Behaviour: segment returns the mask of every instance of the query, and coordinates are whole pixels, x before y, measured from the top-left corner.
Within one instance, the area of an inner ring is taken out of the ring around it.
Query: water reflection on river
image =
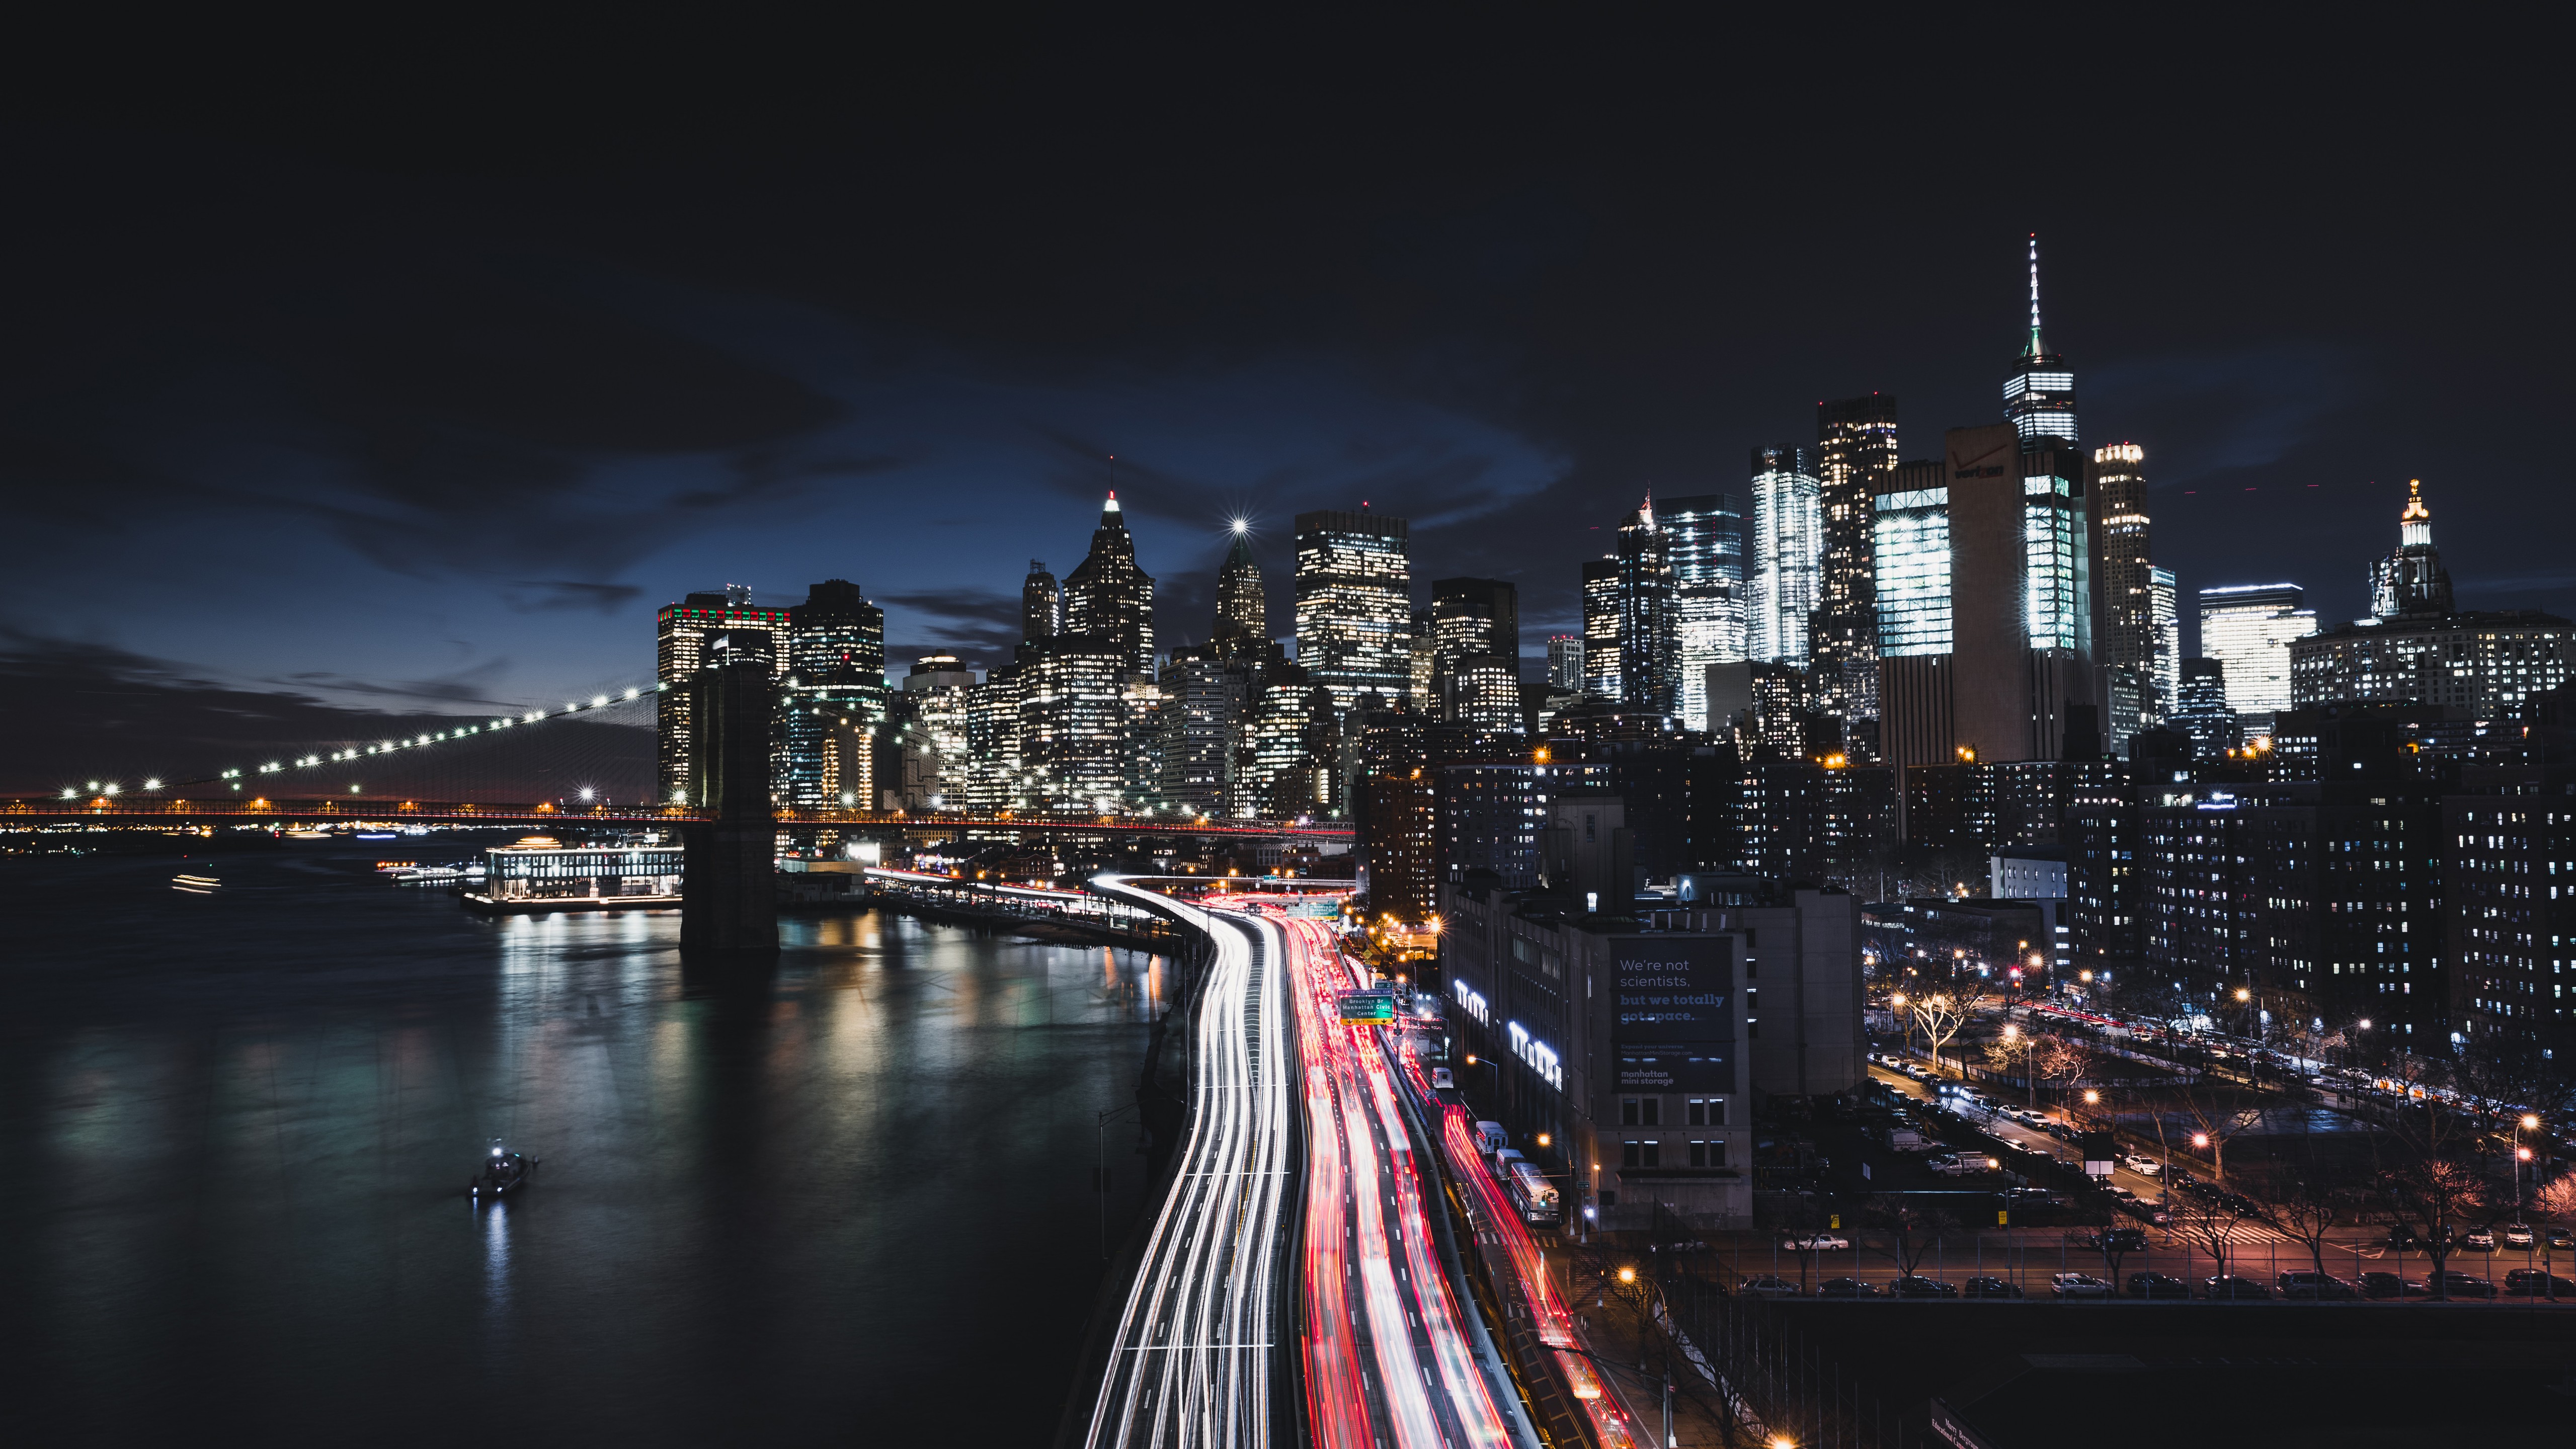
[[[672,913],[476,919],[443,894],[396,891],[322,845],[207,859],[0,861],[10,1003],[0,1035],[0,1151],[12,1168],[0,1228],[13,1419],[127,1441],[246,1430],[293,1441],[533,1434],[648,1443],[770,1434],[847,1442],[1037,1443],[1052,1431],[1098,1282],[1094,1113],[1127,1101],[1163,976],[1146,956],[979,937],[876,914],[790,918],[777,976],[746,989],[684,990]],[[488,1137],[543,1159],[524,1198],[478,1211],[461,1192]],[[1129,1128],[1111,1127],[1115,1209],[1132,1210],[1140,1167]],[[219,875],[212,897],[168,890],[175,869]]]

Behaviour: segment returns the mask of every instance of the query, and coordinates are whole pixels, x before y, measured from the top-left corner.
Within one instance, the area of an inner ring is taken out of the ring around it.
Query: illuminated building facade
[[[1548,642],[1547,679],[1551,692],[1579,692],[1584,688],[1585,676],[1584,651],[1585,641],[1581,635],[1551,635]]]
[[[1274,667],[1255,708],[1253,747],[1260,813],[1276,818],[1329,817],[1338,814],[1334,797],[1339,780],[1339,715],[1330,687],[1312,681],[1307,671],[1294,664]]]
[[[1809,639],[1819,709],[1851,720],[1877,717],[1876,499],[1891,490],[1899,459],[1896,398],[1880,393],[1863,397],[1818,403],[1816,460],[1823,545],[1816,608]]]
[[[1435,581],[1428,629],[1433,657],[1433,699],[1437,718],[1490,730],[1519,733],[1518,670],[1520,643],[1516,585],[1503,580],[1455,578]]]
[[[2224,662],[2212,658],[2196,657],[2181,661],[2176,699],[2168,718],[2170,723],[2192,741],[2195,755],[2205,758],[2220,755],[2243,744],[2240,720],[2229,703]]]
[[[690,704],[685,684],[703,664],[707,640],[719,631],[760,629],[783,635],[789,629],[789,610],[756,608],[750,604],[748,586],[729,586],[725,591],[690,593],[683,601],[665,606],[657,614],[657,678],[663,687],[656,700],[657,778],[662,799],[680,801],[687,798],[692,737]],[[785,650],[778,651],[776,670],[782,682],[789,668]]]
[[[1747,657],[1805,668],[1809,659],[1809,627],[1818,603],[1824,546],[1819,483],[1805,450],[1793,448],[1756,449],[1751,456],[1752,581],[1746,645]]]
[[[976,673],[951,654],[918,658],[902,681],[902,700],[909,706],[903,753],[902,804],[910,811],[963,810],[967,804],[972,758],[972,699],[978,684]]]
[[[2156,633],[2157,645],[2156,673],[2153,680],[2157,693],[2158,722],[2175,706],[2179,696],[2181,649],[2177,578],[2173,570],[2153,566],[2149,571],[2152,625]]]
[[[1106,500],[1088,555],[1064,580],[1063,633],[1113,641],[1124,664],[1122,673],[1151,675],[1154,657],[1153,606],[1154,580],[1137,565],[1133,540],[1113,491]]]
[[[967,808],[979,816],[1021,806],[1022,770],[1019,723],[1020,669],[1017,663],[991,668],[984,681],[966,691],[967,760],[964,785]]]
[[[1244,526],[1238,522],[1228,553],[1219,572],[1216,615],[1210,636],[1220,658],[1255,663],[1267,655],[1269,642],[1265,587]]]
[[[2256,716],[2245,723],[2251,732],[2268,733],[2271,714],[2292,706],[2290,641],[2316,632],[2316,614],[2302,607],[2303,591],[2292,583],[2205,588],[2199,592],[2201,654],[2224,665],[2229,707],[2241,716]]]
[[[1656,518],[1665,534],[1674,583],[1677,668],[1680,688],[1679,713],[1686,729],[1712,729],[1705,693],[1706,667],[1746,658],[1746,583],[1744,506],[1736,495],[1717,493],[1664,499],[1655,505]]]
[[[2102,608],[2099,662],[2107,668],[2128,670],[2139,683],[2152,684],[2158,679],[2161,638],[2156,621],[2151,540],[2142,447],[2131,442],[2094,448],[2091,489]]]
[[[2576,810],[2568,809],[2570,781],[2562,768],[2513,770],[2491,783],[2493,793],[2445,798],[2441,846],[2451,984],[2451,1019],[2467,1045],[2493,1054],[2515,1047],[2545,1060],[2563,1061],[2576,1046],[2576,892],[2543,883],[2576,874]]]
[[[1660,529],[1650,497],[1620,526],[1617,556],[1617,620],[1621,702],[1634,709],[1670,715],[1680,712],[1677,597],[1667,535]]]
[[[1328,692],[1336,715],[1357,707],[1361,696],[1374,691],[1389,703],[1404,702],[1422,708],[1413,691],[1411,588],[1406,520],[1359,511],[1319,511],[1296,515],[1295,613],[1298,661],[1314,684]]]
[[[1201,653],[1180,651],[1166,664],[1162,676],[1162,796],[1170,805],[1189,815],[1222,816],[1231,813],[1240,795],[1237,788],[1237,742],[1245,726],[1253,682],[1250,669]]]
[[[772,771],[782,802],[797,808],[880,808],[880,783],[875,778],[873,740],[888,720],[883,611],[868,601],[854,583],[837,579],[811,585],[807,600],[788,611],[787,678],[779,699],[781,747]]]
[[[2410,482],[2398,549],[2373,565],[2373,617],[2296,639],[2288,645],[2290,701],[2297,706],[2335,702],[2404,702],[2460,707],[2478,721],[2520,714],[2530,697],[2568,682],[2576,649],[2569,620],[2533,611],[2456,613],[2449,577],[2432,542],[2429,510],[2422,500],[2419,483]]]
[[[1584,692],[1615,702],[1624,698],[1620,652],[1620,562],[1613,557],[1585,562],[1581,577],[1583,626],[1581,654]]]
[[[1129,741],[1122,699],[1132,657],[1120,638],[1070,632],[1023,648],[1018,666],[1019,788],[1012,792],[1023,808],[1092,812],[1114,809],[1125,799]]]

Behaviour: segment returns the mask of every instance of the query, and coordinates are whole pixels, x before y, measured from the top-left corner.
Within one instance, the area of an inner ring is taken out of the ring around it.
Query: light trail
[[[1193,1099],[1188,1134],[1123,1309],[1085,1441],[1087,1446],[1267,1445],[1272,1435],[1270,1367],[1283,1198],[1292,1169],[1286,999],[1276,934],[1263,924],[1210,913],[1102,876],[1095,885],[1130,904],[1159,908],[1208,935],[1216,948],[1195,1015]]]
[[[1399,1088],[1377,1027],[1343,1025],[1337,995],[1360,984],[1324,922],[1293,918],[1282,926],[1298,1015],[1308,1127],[1308,1213],[1305,1229],[1308,1407],[1315,1443],[1337,1449],[1441,1449],[1508,1445],[1515,1442],[1491,1380],[1476,1361],[1462,1307],[1434,1250],[1422,1176],[1395,1092]]]

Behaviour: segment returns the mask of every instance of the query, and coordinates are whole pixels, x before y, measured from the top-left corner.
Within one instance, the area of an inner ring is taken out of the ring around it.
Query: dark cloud
[[[569,581],[522,581],[511,587],[508,595],[511,606],[526,612],[570,610],[593,610],[605,614],[613,614],[632,604],[642,593],[641,587],[634,585]]]

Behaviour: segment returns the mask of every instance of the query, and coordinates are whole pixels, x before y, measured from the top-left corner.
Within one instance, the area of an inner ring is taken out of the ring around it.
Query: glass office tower
[[[1329,693],[1336,715],[1348,713],[1364,694],[1375,692],[1390,704],[1409,701],[1419,710],[1429,702],[1414,699],[1408,521],[1362,511],[1310,511],[1296,516],[1295,618],[1298,660],[1313,683]]]
[[[1735,662],[1746,657],[1744,506],[1735,494],[1717,493],[1666,499],[1656,505],[1656,516],[1664,531],[1674,581],[1680,712],[1685,728],[1702,731],[1712,727],[1707,717],[1706,668],[1711,664]]]

